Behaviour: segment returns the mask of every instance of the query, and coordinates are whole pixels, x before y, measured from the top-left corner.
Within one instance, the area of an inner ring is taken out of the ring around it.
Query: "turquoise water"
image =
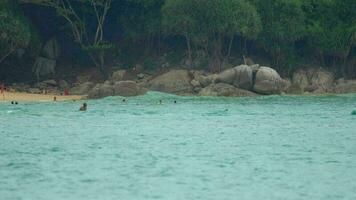
[[[125,103],[118,97],[88,101],[88,112],[77,112],[81,102],[22,103],[16,106],[6,103],[0,103],[0,200],[48,200],[66,199],[81,200],[102,199],[106,200],[123,199],[206,200],[229,199],[255,200],[259,199],[288,200],[310,199],[317,200],[356,199],[356,116],[350,113],[356,109],[356,95],[313,97],[284,97],[276,96],[253,98],[214,98],[180,97],[155,93],[151,93],[146,96],[131,98]],[[162,98],[163,105],[156,104]]]

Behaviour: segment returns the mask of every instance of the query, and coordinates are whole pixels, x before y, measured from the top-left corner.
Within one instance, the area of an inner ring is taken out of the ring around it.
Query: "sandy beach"
[[[3,92],[5,93],[0,93],[0,102],[3,101],[53,101],[55,96],[57,101],[76,100],[84,99],[86,97],[84,96],[76,95],[60,96],[62,95],[48,94],[47,95],[41,94],[32,94],[28,93],[10,92]]]

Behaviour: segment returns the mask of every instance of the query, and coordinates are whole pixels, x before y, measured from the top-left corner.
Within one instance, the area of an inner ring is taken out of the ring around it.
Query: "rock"
[[[184,70],[172,70],[155,78],[148,83],[149,85],[150,90],[163,92],[172,93],[187,93],[191,92],[193,88],[192,87],[190,83],[192,79],[189,74],[188,71]]]
[[[137,73],[137,78],[140,79],[144,79],[145,78],[145,74],[141,73],[139,73],[138,75]]]
[[[249,66],[245,65],[241,65],[234,68],[236,75],[233,85],[239,88],[245,89],[247,90],[251,90],[253,86],[253,69]]]
[[[132,81],[119,81],[121,82],[116,82],[113,87],[114,91],[114,95],[123,96],[130,97],[128,96],[133,96],[144,95],[147,91],[148,90],[138,85],[136,82]]]
[[[220,83],[218,82],[229,84],[233,84],[234,80],[235,82],[236,76],[236,71],[233,67],[232,69],[229,69],[225,70],[219,74],[217,75],[216,82]]]
[[[63,80],[59,80],[58,83],[59,88],[64,89],[70,88],[69,87],[69,85],[67,81]]]
[[[194,78],[191,82],[191,84],[194,88],[197,87],[201,87],[201,85],[199,81],[195,79]]]
[[[294,85],[299,85],[300,88],[304,91],[306,91],[316,93],[322,93],[329,92],[332,90],[332,86],[334,81],[334,77],[333,73],[327,71],[322,69],[310,69],[306,70],[300,70],[296,72],[293,74],[292,83]]]
[[[120,70],[113,72],[113,73],[111,77],[111,80],[114,82],[120,81],[124,80],[124,77],[126,73],[126,70]]]
[[[331,90],[331,87],[334,81],[334,76],[332,73],[325,70],[319,69],[310,69],[308,72],[309,75],[310,85],[315,86],[319,92],[320,93],[327,92]]]
[[[336,83],[336,84],[333,90],[334,92],[339,94],[342,93],[356,93],[356,80],[338,80]]]
[[[30,89],[30,85],[29,84],[21,83],[16,83],[12,84],[11,88],[15,90],[17,92],[26,92]]]
[[[50,59],[43,57],[37,57],[34,64],[33,68],[33,72],[37,77],[37,79],[38,81],[41,76],[51,75],[53,75],[55,74],[56,60]]]
[[[282,79],[278,73],[273,69],[268,67],[259,67],[261,68],[257,71],[255,79],[255,83],[253,89],[255,92],[263,94],[279,94],[287,89],[288,85],[288,81]]]
[[[218,75],[216,74],[211,74],[213,75],[203,76],[202,76],[197,79],[200,83],[202,87],[206,87],[213,83],[215,83],[217,79]]]
[[[202,89],[199,93],[200,96],[217,96],[236,97],[249,97],[256,96],[258,95],[254,93],[246,90],[240,89],[228,84],[222,83],[218,83],[216,84],[212,84],[207,87]]]
[[[41,94],[42,92],[40,89],[36,88],[30,88],[26,91],[29,93],[36,94]]]
[[[76,83],[80,83],[78,84],[83,83],[90,82],[90,75],[78,75],[76,78]]]
[[[114,90],[112,85],[102,84],[98,84],[89,92],[88,97],[94,99],[106,97],[115,95],[114,94]]]
[[[84,95],[88,94],[90,90],[94,87],[94,83],[90,82],[86,82],[81,84],[80,84],[70,89],[70,94],[77,95]]]
[[[57,86],[57,82],[56,81],[52,79],[53,80],[46,80],[41,82],[49,86]]]
[[[291,85],[286,92],[289,94],[293,94],[297,95],[298,94],[302,94],[304,93],[304,89],[299,86],[301,85],[297,84],[294,84],[296,85]]]
[[[296,86],[294,87],[298,87],[303,91],[307,86],[308,88],[309,82],[307,72],[303,70],[300,70],[298,71],[294,73],[293,72],[292,79],[292,85]]]

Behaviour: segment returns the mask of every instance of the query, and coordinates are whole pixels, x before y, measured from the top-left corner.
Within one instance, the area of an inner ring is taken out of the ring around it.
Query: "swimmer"
[[[15,102],[15,105],[18,105],[18,102]]]
[[[176,102],[178,101],[174,100],[174,104],[178,103]]]
[[[14,104],[16,102],[12,101],[11,100],[11,104]]]
[[[122,99],[122,102],[126,102],[126,99]]]
[[[79,111],[86,111],[87,109],[87,104],[86,103],[82,103],[84,104],[80,107]]]
[[[162,104],[162,100],[160,98],[159,103],[160,104]]]

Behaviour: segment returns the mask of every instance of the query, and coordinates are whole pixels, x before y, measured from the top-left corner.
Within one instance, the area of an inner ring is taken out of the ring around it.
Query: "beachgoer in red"
[[[64,96],[68,96],[69,94],[69,93],[68,89],[64,89]]]

